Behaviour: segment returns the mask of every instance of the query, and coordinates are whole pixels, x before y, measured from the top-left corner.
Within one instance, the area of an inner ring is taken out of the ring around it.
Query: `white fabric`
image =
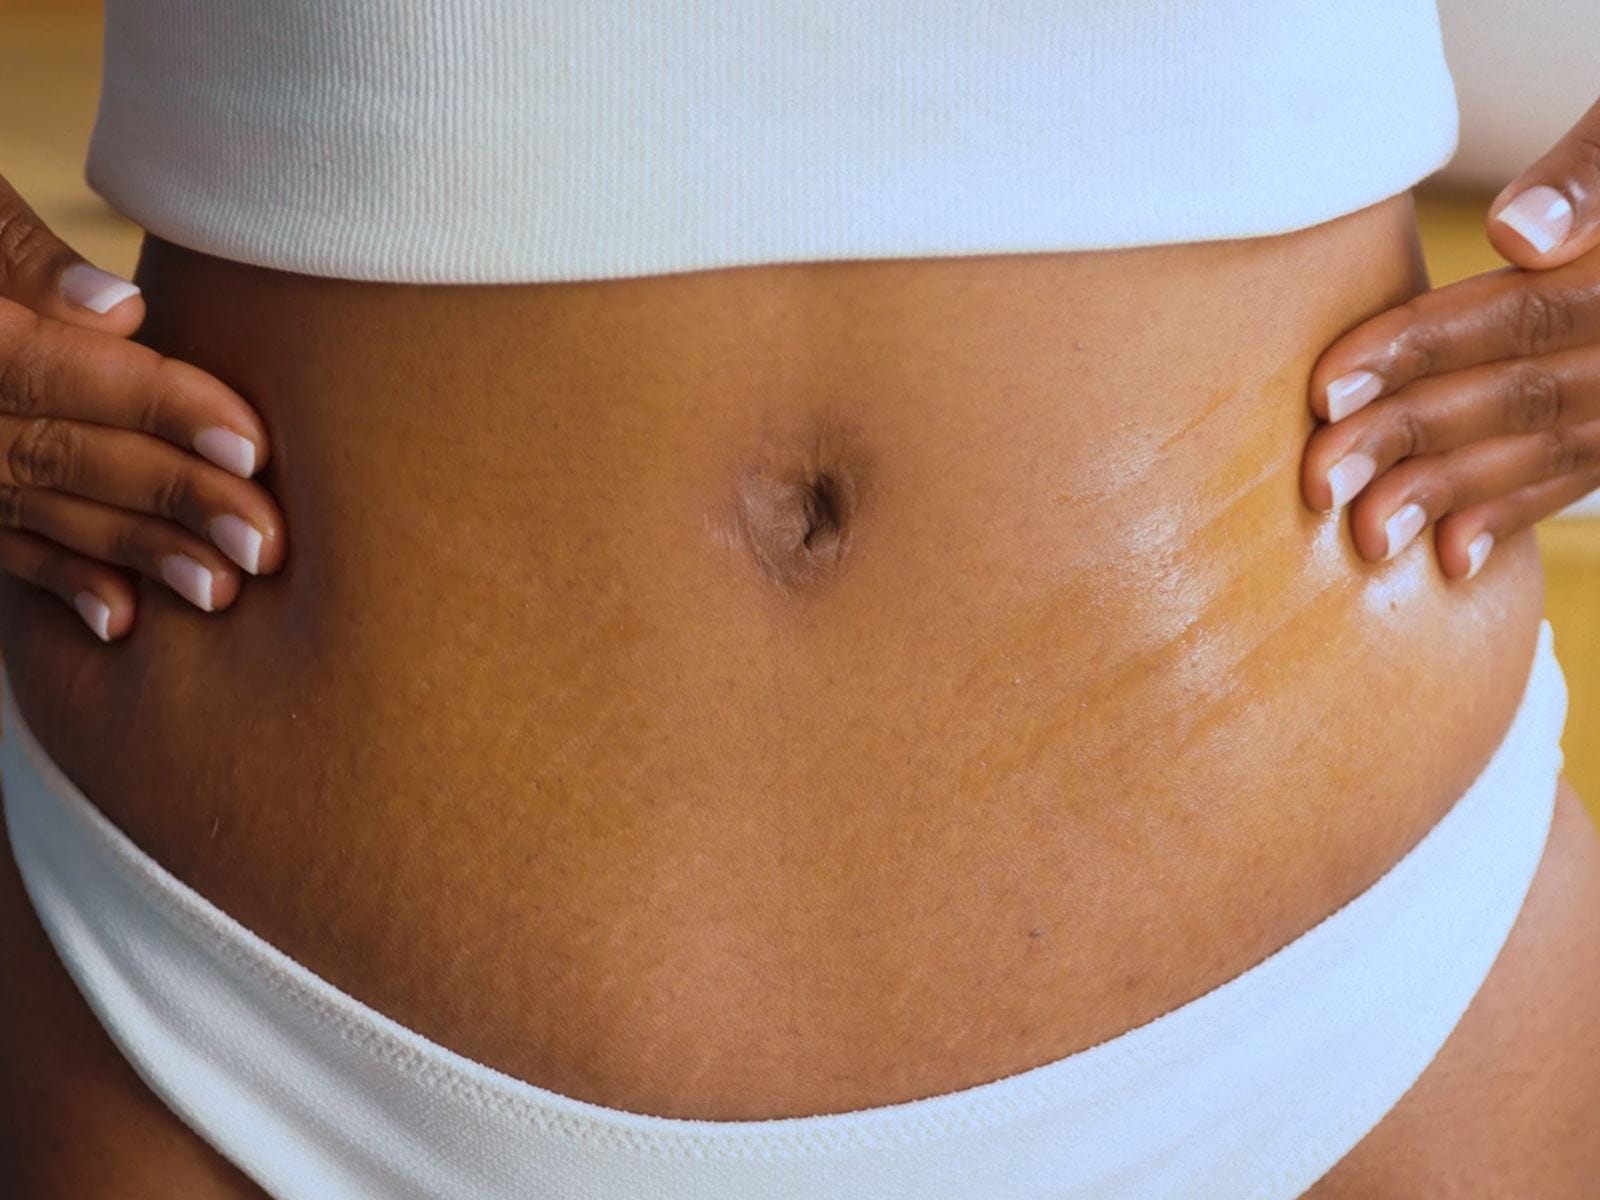
[[[319,275],[420,282],[546,281],[629,276],[768,262],[1054,251],[1264,235],[1306,227],[1393,196],[1446,162],[1455,146],[1458,114],[1433,0],[542,0],[108,0],[103,91],[87,169],[90,184],[128,217],[167,240],[232,259]]]
[[[1457,87],[1461,132],[1459,149],[1443,176],[1450,184],[1495,193],[1546,153],[1596,100],[1600,26],[1592,0],[1439,0],[1445,52]]]
[[[995,1082],[908,1103],[828,1115],[762,1121],[708,1122],[632,1114],[557,1095],[465,1059],[370,1010],[267,945],[164,871],[113,826],[41,750],[4,681],[0,770],[10,839],[30,897],[62,959],[104,1025],[146,1081],[189,1124],[279,1200],[493,1200],[524,1197],[545,1200],[1281,1200],[1298,1196],[1370,1131],[1430,1062],[1478,989],[1509,932],[1541,856],[1553,809],[1567,694],[1546,622],[1516,718],[1479,778],[1417,845],[1364,893],[1255,967],[1160,1018],[1078,1054]]]

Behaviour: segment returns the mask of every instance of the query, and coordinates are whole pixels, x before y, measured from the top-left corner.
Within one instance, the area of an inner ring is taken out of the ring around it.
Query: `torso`
[[[105,648],[54,598],[5,581],[0,640],[23,709],[48,753],[138,844],[227,912],[354,996],[452,1048],[554,1091],[637,1112],[714,1119],[774,1118],[893,1103],[984,1082],[1065,1056],[1168,1010],[1247,968],[1370,884],[1443,814],[1492,752],[1521,694],[1543,604],[1532,536],[1509,539],[1470,586],[1443,579],[1426,535],[1392,564],[1363,565],[1339,519],[1306,510],[1297,493],[1310,363],[1342,329],[1425,288],[1407,196],[1285,237],[1105,252],[767,266],[582,284],[436,288],[316,280],[231,264],[150,242],[139,276],[153,315],[142,339],[215,372],[259,407],[273,440],[267,483],[286,513],[290,562],[212,615],[145,581],[132,637]]]

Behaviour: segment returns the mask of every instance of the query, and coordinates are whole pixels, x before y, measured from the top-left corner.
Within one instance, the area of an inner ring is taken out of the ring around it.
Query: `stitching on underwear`
[[[483,1110],[508,1115],[543,1132],[604,1144],[652,1157],[682,1159],[784,1159],[811,1149],[832,1152],[918,1142],[961,1130],[987,1128],[1009,1117],[1027,1117],[1058,1098],[1051,1078],[1023,1079],[1030,1071],[903,1105],[945,1102],[967,1108],[926,1113],[896,1112],[902,1105],[798,1118],[804,1122],[856,1118],[843,1128],[761,1131],[765,1121],[712,1122],[717,1131],[624,1129],[605,1124],[613,1116],[549,1112],[540,1097],[506,1094],[505,1087],[538,1087],[506,1075],[501,1082],[466,1078],[458,1065],[433,1061],[428,1052],[455,1056],[483,1071],[495,1070],[426,1040],[425,1048],[409,1045],[389,1027],[369,1025],[270,956],[282,954],[267,943],[241,943],[226,914],[202,907],[208,903],[176,879],[163,885],[164,868],[150,861],[75,786],[26,736],[22,743],[48,792],[65,791],[68,819],[87,824],[100,858],[116,866],[117,873],[155,901],[157,908],[191,930],[205,949],[269,986],[368,1055],[402,1074]],[[1079,1065],[1087,1081],[1104,1076],[1106,1067],[1149,1058],[1161,1050],[1161,1043],[1143,1039],[1106,1064]],[[1185,1008],[1190,1002],[1077,1054],[1084,1054],[1122,1039]],[[1281,953],[1332,920],[1343,906],[1273,953]],[[1252,1012],[1274,993],[1263,987],[1253,996]],[[665,1121],[674,1119],[614,1110],[634,1119]],[[997,1095],[963,1096],[999,1084],[1004,1089]],[[1075,1055],[1030,1069],[1043,1072]],[[1487,769],[1472,786],[1490,785]],[[584,1102],[539,1089],[568,1103]],[[860,1119],[887,1126],[861,1128]],[[345,1003],[359,1005],[355,998],[338,993]]]

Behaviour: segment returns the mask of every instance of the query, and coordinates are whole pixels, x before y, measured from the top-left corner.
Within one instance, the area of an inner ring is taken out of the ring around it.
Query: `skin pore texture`
[[[102,646],[56,598],[4,579],[0,640],[19,703],[47,752],[149,854],[228,913],[345,991],[448,1047],[564,1095],[651,1114],[728,1120],[806,1115],[916,1099],[1027,1070],[1125,1031],[1241,973],[1371,884],[1442,816],[1493,752],[1518,702],[1535,646],[1543,589],[1533,535],[1510,537],[1470,584],[1443,578],[1426,535],[1388,564],[1363,564],[1340,517],[1307,510],[1298,494],[1309,366],[1339,332],[1425,288],[1408,196],[1284,237],[1091,253],[773,265],[577,284],[436,288],[315,279],[233,264],[149,241],[139,274],[151,314],[140,340],[213,371],[258,407],[273,438],[266,484],[287,520],[288,564],[213,615],[144,580],[133,634]],[[1565,792],[1533,896],[1483,993],[1420,1083],[1313,1195],[1576,1195],[1600,1163],[1587,1115],[1600,1099],[1600,1053],[1578,1015],[1600,984],[1600,950],[1580,935],[1600,899],[1600,846],[1575,797]],[[100,1033],[45,944],[7,858],[0,876],[0,934],[26,965],[0,1003],[0,1065],[36,1100],[0,1121],[0,1162],[36,1196],[80,1195],[112,1178],[128,1197],[258,1195],[145,1092]]]

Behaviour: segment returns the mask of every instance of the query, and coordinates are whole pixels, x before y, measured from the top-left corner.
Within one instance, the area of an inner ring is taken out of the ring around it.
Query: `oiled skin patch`
[[[1474,777],[1507,726],[1531,661],[1543,595],[1533,538],[1511,538],[1469,587],[1442,579],[1425,538],[1390,565],[1361,564],[1340,521],[1304,509],[1297,491],[1309,364],[1335,334],[1422,288],[1409,201],[1404,198],[1283,238],[1085,254],[781,265],[580,284],[440,289],[305,279],[151,245],[140,275],[153,315],[147,339],[212,369],[258,404],[274,439],[267,481],[285,509],[291,558],[282,575],[248,582],[234,610],[209,616],[147,583],[132,639],[103,648],[56,599],[0,586],[0,645],[43,746],[142,847],[227,912],[348,992],[457,1051],[569,1096],[656,1115],[735,1120],[832,1112],[928,1096],[1019,1072],[1116,1035],[1236,975],[1369,885],[1431,826]],[[58,1172],[69,1128],[119,1122],[127,1080],[88,1066],[78,1091],[1,1152]],[[83,1018],[22,994],[34,1038],[0,1032],[22,1076],[48,1074],[37,1026]],[[188,1167],[149,1138],[117,1152],[168,1187]]]

